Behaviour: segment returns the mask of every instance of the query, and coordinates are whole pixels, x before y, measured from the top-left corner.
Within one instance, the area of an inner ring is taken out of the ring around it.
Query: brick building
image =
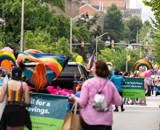
[[[139,9],[128,9],[124,10],[124,20],[127,20],[131,18],[132,17],[137,16],[140,20],[141,18],[141,11],[143,10]]]
[[[66,6],[65,13],[60,9],[58,7],[54,7],[50,5],[48,5],[50,10],[56,9],[56,14],[59,15],[63,13],[64,13],[65,16],[68,17],[74,18],[75,17],[78,15],[79,15],[79,3],[82,1],[80,0],[64,0],[66,1],[65,6]]]
[[[93,6],[98,6],[99,8],[99,5],[102,5],[104,9],[103,10],[104,13],[106,13],[106,9],[112,5],[114,2],[117,6],[117,7],[121,9],[123,13],[126,8],[126,0],[82,0],[81,4],[82,3],[87,3]]]
[[[103,30],[104,18],[103,7],[102,6],[97,8],[93,6],[92,6],[89,4],[85,4],[79,8],[79,14],[85,13],[84,14],[87,12],[89,16],[89,18],[92,18],[93,16],[93,14],[98,13],[96,14],[100,14],[100,18],[98,19],[97,24],[101,25],[101,26]],[[91,27],[91,30],[96,28],[96,24],[94,27]]]

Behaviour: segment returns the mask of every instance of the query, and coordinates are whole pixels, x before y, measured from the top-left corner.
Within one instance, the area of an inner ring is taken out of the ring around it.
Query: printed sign
[[[144,83],[144,79],[142,78],[126,78],[125,76],[125,85],[122,85],[122,97],[125,98],[144,98],[145,96]]]
[[[33,95],[30,100],[30,104],[28,105],[26,105],[26,109],[29,111],[32,123],[32,129],[35,130],[61,130],[61,126],[62,127],[66,112],[67,103],[68,101],[68,97],[55,95],[45,94],[41,94],[37,93]],[[27,128],[24,129],[27,130]]]

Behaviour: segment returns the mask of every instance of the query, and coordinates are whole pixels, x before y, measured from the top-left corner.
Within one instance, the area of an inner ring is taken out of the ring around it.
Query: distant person
[[[1,77],[5,77],[6,76],[6,72],[3,70],[2,69],[2,73]]]
[[[124,77],[129,77],[129,75],[130,77],[129,72],[125,72],[124,75]]]
[[[7,130],[23,130],[25,125],[30,130],[32,129],[30,117],[28,112],[25,108],[25,106],[24,102],[27,104],[31,103],[30,102],[29,91],[28,86],[25,82],[21,82],[22,70],[22,69],[18,67],[14,67],[12,71],[12,79],[8,83],[4,83],[1,89],[0,99],[0,103],[2,103],[4,100],[6,95],[6,100],[7,102],[3,112],[1,120],[2,129],[6,130],[6,126],[7,128]]]
[[[116,70],[115,73],[115,75],[111,77],[110,81],[112,81],[116,87],[121,97],[122,97],[122,88],[121,84],[124,84],[125,82],[125,81],[123,77],[119,75],[119,70]],[[119,110],[118,111],[118,106],[115,105],[115,108],[114,112],[118,112]],[[122,112],[126,110],[123,108],[123,103],[121,106],[121,110]]]
[[[112,108],[112,103],[113,103],[118,106],[122,104],[122,99],[113,83],[106,79],[110,74],[110,72],[106,64],[107,63],[102,60],[98,60],[93,67],[93,71],[92,72],[94,76],[94,78],[89,79],[84,82],[82,88],[80,98],[79,98],[72,94],[70,98],[69,96],[69,99],[77,101],[82,108],[81,113],[82,119],[82,125],[84,130],[112,130],[113,119]],[[104,95],[105,99],[107,102],[109,110],[105,112],[100,112],[96,110],[93,108],[93,104],[95,95],[99,93],[100,92]]]
[[[0,72],[0,82],[3,83],[2,71],[1,69]]]
[[[129,98],[124,98],[124,102],[122,103],[126,104],[130,104],[127,102],[129,102]],[[129,72],[125,72],[124,75],[124,80],[126,76],[128,79],[130,75],[129,76]]]
[[[145,74],[143,77],[142,75],[139,77],[144,79],[144,86],[145,94],[146,94],[148,90],[147,89],[147,80],[145,78]],[[147,105],[146,102],[146,97],[144,98],[139,98],[139,104],[141,105],[145,105],[143,106]]]
[[[115,71],[119,70],[116,68],[114,68],[116,69],[112,71],[112,76],[116,75],[115,74]]]

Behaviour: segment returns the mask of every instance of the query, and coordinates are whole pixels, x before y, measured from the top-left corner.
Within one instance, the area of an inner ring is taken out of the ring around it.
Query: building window
[[[69,0],[67,2],[67,8],[69,8],[70,10],[71,5],[71,1]]]
[[[76,10],[79,10],[79,5],[80,4],[76,3]]]

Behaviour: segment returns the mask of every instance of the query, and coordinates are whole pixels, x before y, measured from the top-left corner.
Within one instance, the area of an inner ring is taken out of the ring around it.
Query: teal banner
[[[144,79],[142,78],[129,78],[125,77],[125,85],[122,85],[122,97],[127,98],[144,98],[145,96],[144,83]]]
[[[38,130],[36,129],[43,130],[61,130],[61,126],[62,127],[66,112],[66,109],[68,101],[68,97],[56,95],[45,94],[35,93],[33,94],[35,95],[31,96],[30,103],[29,105],[26,105],[26,108],[30,114],[31,119],[32,123],[32,126],[33,130]],[[26,127],[25,130],[27,129]]]

